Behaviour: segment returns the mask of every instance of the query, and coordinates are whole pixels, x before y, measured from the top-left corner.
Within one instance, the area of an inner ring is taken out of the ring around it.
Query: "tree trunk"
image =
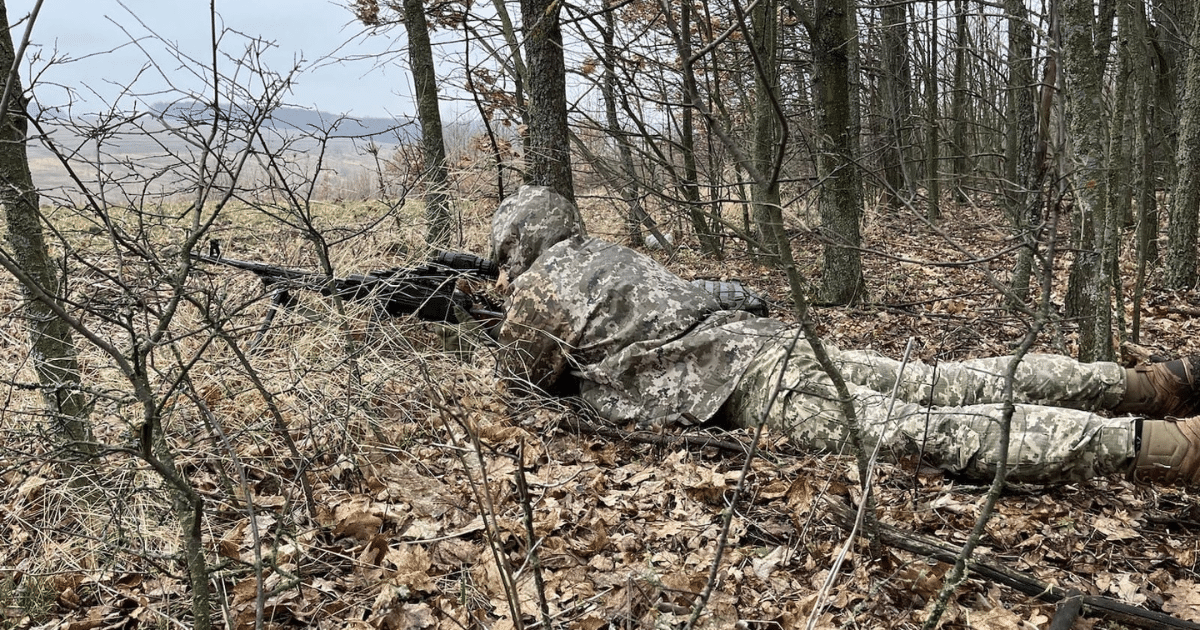
[[[1176,157],[1178,173],[1168,224],[1168,243],[1165,261],[1164,284],[1171,289],[1186,289],[1195,285],[1197,277],[1197,257],[1198,213],[1200,209],[1200,48],[1200,10],[1195,10],[1191,26],[1190,43],[1185,74],[1185,86],[1179,109],[1180,115],[1178,146]]]
[[[147,397],[142,400],[145,412],[140,434],[140,455],[162,479],[179,522],[181,533],[181,557],[188,571],[188,579],[191,589],[190,597],[193,616],[190,627],[196,630],[208,630],[212,627],[211,618],[211,590],[203,537],[203,499],[190,484],[189,480],[178,471],[173,453],[162,428],[161,418],[157,413],[158,406],[152,398]],[[133,376],[135,388],[143,394],[151,391],[147,374],[143,371]]]
[[[1107,154],[1109,163],[1107,188],[1109,212],[1115,225],[1125,228],[1133,224],[1130,218],[1130,174],[1133,138],[1126,134],[1132,120],[1132,109],[1131,84],[1132,80],[1134,47],[1131,43],[1133,26],[1132,7],[1130,2],[1122,2],[1119,7],[1121,13],[1120,30],[1121,44],[1117,49],[1117,65],[1113,95],[1111,99]],[[1117,270],[1114,266],[1113,270],[1115,282]]]
[[[688,211],[694,231],[700,244],[702,254],[709,256],[720,256],[720,244],[714,229],[720,223],[714,218],[710,220],[702,207],[700,194],[695,146],[694,107],[692,100],[697,92],[696,79],[692,62],[691,35],[691,3],[685,2],[680,4],[680,27],[679,50],[682,64],[683,100],[681,115],[681,149],[683,161],[683,176],[682,189],[683,197],[688,205]]]
[[[1062,12],[1064,76],[1066,80],[1070,136],[1068,154],[1073,158],[1071,182],[1082,239],[1071,272],[1077,290],[1073,304],[1067,306],[1080,323],[1079,358],[1083,361],[1111,360],[1115,354],[1111,337],[1112,295],[1111,277],[1106,271],[1115,254],[1115,243],[1110,230],[1107,202],[1104,156],[1104,126],[1095,123],[1105,118],[1102,94],[1103,57],[1096,43],[1107,40],[1093,15],[1094,7],[1091,0],[1065,0]]]
[[[821,301],[833,304],[849,304],[865,299],[865,285],[858,248],[861,242],[859,219],[860,215],[861,181],[857,176],[851,134],[858,132],[852,125],[850,82],[850,61],[847,43],[855,34],[850,32],[850,13],[855,9],[852,0],[817,0],[814,9],[814,20],[811,34],[816,79],[820,99],[818,121],[821,146],[819,171],[822,181],[819,203],[823,235],[829,239],[824,246],[821,288]]]
[[[8,242],[12,249],[3,256],[25,275],[20,284],[34,367],[52,420],[51,437],[64,452],[65,474],[74,477],[73,473],[80,472],[73,464],[95,454],[96,448],[88,421],[90,406],[81,388],[81,376],[71,330],[66,321],[57,316],[52,305],[60,296],[59,280],[44,239],[39,210],[39,196],[33,184],[27,154],[27,99],[17,72],[16,53],[9,29],[5,3],[0,0],[0,21],[5,27],[0,35],[0,68],[8,69],[6,86],[7,110],[0,121],[0,202],[4,208]]]
[[[603,12],[604,26],[602,31],[604,72],[601,89],[605,107],[606,123],[611,140],[617,143],[621,171],[623,179],[619,185],[622,198],[627,207],[626,223],[627,239],[635,246],[643,242],[641,226],[643,221],[644,212],[640,204],[637,179],[631,151],[624,131],[621,126],[617,113],[617,83],[616,66],[618,52],[614,42],[615,22],[613,13],[615,9],[609,7]]]
[[[1032,48],[1032,29],[1028,21],[1024,0],[1005,0],[1004,7],[1008,25],[1008,66],[1009,70],[1005,175],[1006,199],[1014,230],[1026,245],[1019,252],[1010,287],[1009,305],[1015,307],[1028,300],[1035,242],[1032,231],[1041,220],[1034,204],[1040,204],[1040,182],[1035,182],[1034,145],[1037,129],[1035,117]]]
[[[1155,64],[1155,90],[1151,105],[1154,109],[1155,133],[1161,140],[1161,145],[1157,149],[1158,173],[1164,190],[1173,191],[1177,177],[1177,166],[1174,161],[1178,148],[1179,102],[1185,81],[1180,77],[1185,67],[1189,33],[1186,27],[1191,24],[1189,11],[1193,0],[1150,0],[1153,26],[1149,27],[1148,36],[1154,42]]]
[[[907,21],[906,16],[907,2],[895,2],[891,0],[877,0],[882,15],[883,77],[883,93],[882,103],[886,133],[884,140],[883,171],[887,204],[893,208],[901,208],[912,195],[908,187],[911,180],[906,170],[911,120],[912,76],[909,58]]]
[[[967,36],[966,0],[956,0],[955,9],[955,34],[953,90],[951,101],[951,134],[950,145],[953,174],[953,189],[954,197],[961,202],[966,200],[965,182],[970,170],[966,143],[967,133],[967,70],[966,66]]]
[[[422,142],[425,165],[425,216],[427,224],[426,240],[430,245],[443,246],[448,244],[452,230],[447,189],[447,165],[434,62],[428,26],[422,0],[404,0],[404,22],[408,36],[410,65],[413,76],[418,118],[422,129]]]
[[[521,0],[522,19],[525,36],[525,53],[528,76],[528,109],[530,113],[527,132],[529,141],[527,157],[528,164],[527,183],[550,187],[574,204],[575,197],[572,178],[565,84],[565,70],[559,14],[561,3],[556,0]]]
[[[755,6],[751,16],[754,38],[753,43],[758,61],[754,72],[755,98],[753,111],[754,121],[754,138],[752,160],[757,176],[752,189],[753,214],[764,258],[772,264],[778,264],[779,260],[775,246],[780,240],[776,230],[783,230],[779,179],[776,172],[777,158],[781,149],[780,145],[782,120],[777,109],[779,100],[778,29],[778,0],[760,0]]]
[[[861,221],[863,196],[862,170],[857,166],[858,160],[863,154],[861,148],[863,76],[860,50],[857,0],[848,0],[846,14],[846,27],[848,36],[847,53],[847,68],[848,98],[850,115],[849,126],[847,130],[847,165],[857,165],[849,169],[848,175],[852,176],[849,185],[855,196],[854,204]]]
[[[1118,47],[1117,71],[1115,77],[1115,87],[1111,101],[1108,134],[1106,185],[1107,224],[1103,233],[1105,250],[1110,253],[1103,258],[1106,264],[1102,272],[1108,275],[1114,302],[1120,306],[1124,302],[1119,270],[1120,242],[1118,235],[1121,228],[1129,224],[1130,180],[1129,176],[1132,139],[1127,139],[1126,130],[1132,104],[1130,90],[1132,66],[1131,53],[1132,48],[1129,44],[1132,17],[1129,13],[1129,3],[1122,2],[1121,34],[1122,45]],[[1121,341],[1126,339],[1127,330],[1123,308],[1115,308],[1110,310],[1115,321],[1110,325],[1115,327]]]
[[[1159,162],[1169,162],[1173,164],[1173,160],[1160,159],[1165,153],[1167,142],[1166,134],[1159,122],[1162,117],[1160,107],[1156,100],[1159,87],[1163,61],[1155,52],[1157,47],[1151,42],[1145,6],[1134,6],[1132,13],[1135,27],[1132,45],[1137,49],[1135,76],[1139,77],[1138,94],[1135,99],[1138,111],[1139,160],[1138,167],[1139,184],[1137,225],[1138,235],[1138,247],[1146,262],[1158,261],[1157,237],[1159,232],[1159,213],[1157,193],[1159,181],[1174,182],[1173,171],[1164,164],[1159,168]]]
[[[929,0],[930,22],[928,76],[926,86],[926,180],[927,200],[926,219],[931,222],[937,222],[941,219],[940,198],[940,156],[938,62],[938,9],[937,0]]]
[[[1158,172],[1155,165],[1156,157],[1164,142],[1157,123],[1158,106],[1152,102],[1158,85],[1152,47],[1149,37],[1145,6],[1139,5],[1129,7],[1129,21],[1132,26],[1129,41],[1134,66],[1135,90],[1133,101],[1135,132],[1138,138],[1135,163],[1136,167],[1138,201],[1136,215],[1136,236],[1135,243],[1137,264],[1132,299],[1132,315],[1130,339],[1134,344],[1140,344],[1141,310],[1148,267],[1157,259],[1158,212],[1157,197]]]

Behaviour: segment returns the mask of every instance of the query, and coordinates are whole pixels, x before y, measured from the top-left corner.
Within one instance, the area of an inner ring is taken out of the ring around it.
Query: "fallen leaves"
[[[1200,622],[1200,584],[1187,579],[1172,583],[1163,593],[1167,600],[1162,607],[1164,612],[1179,618],[1194,622]]]
[[[1093,520],[1092,525],[1098,533],[1103,534],[1108,541],[1115,541],[1135,539],[1140,537],[1140,534],[1131,527],[1132,524],[1128,518],[1113,518],[1102,516]],[[1123,511],[1118,514],[1124,516]]]
[[[395,322],[373,322],[353,334],[377,342],[364,350],[359,373],[371,413],[350,403],[338,336],[279,346],[261,361],[313,479],[316,516],[309,516],[286,446],[265,421],[260,399],[227,365],[198,366],[199,397],[224,424],[237,457],[213,455],[215,439],[199,421],[179,420],[180,463],[207,498],[204,538],[217,599],[226,605],[229,628],[294,627],[381,629],[515,628],[508,595],[526,625],[540,618],[535,553],[549,612],[563,628],[682,627],[705,587],[720,545],[721,521],[741,477],[741,456],[696,449],[633,445],[562,430],[574,412],[561,402],[511,396],[484,365],[459,365],[413,351],[422,330],[393,330]],[[848,459],[797,454],[784,440],[769,439],[747,476],[700,628],[796,628],[816,613],[816,627],[912,628],[921,623],[948,567],[893,550],[876,559],[857,543],[826,599],[816,597],[845,536],[823,510],[825,496],[857,496],[856,471]],[[160,488],[137,467],[127,464],[119,484],[122,513],[82,516],[71,507],[52,472],[11,467],[0,477],[1,565],[25,571],[2,595],[26,607],[4,609],[13,626],[75,629],[186,624],[189,589],[178,559],[179,540]],[[1116,478],[1048,488],[1011,487],[985,531],[981,553],[1059,586],[1110,596],[1200,622],[1200,587],[1193,580],[1199,524],[1187,493],[1140,488]],[[979,271],[896,264],[872,272],[880,304],[866,308],[820,309],[821,325],[844,347],[871,347],[898,357],[908,337],[916,338],[920,356],[942,360],[1005,353],[1020,324],[998,310],[996,294],[980,290]],[[982,491],[929,472],[913,474],[914,465],[879,468],[879,517],[889,524],[959,543],[978,514]],[[1007,630],[1045,628],[1053,609],[971,577],[957,590],[939,627]],[[1144,334],[1190,339],[1198,324],[1153,303],[1142,322]],[[896,249],[952,259],[957,253],[933,251],[928,235],[902,233],[891,244]],[[529,488],[534,542],[530,543],[514,479],[521,471]],[[770,283],[780,276],[735,259],[721,269]],[[127,426],[100,427],[119,441]],[[49,616],[29,616],[40,601]],[[782,299],[781,285],[762,288]],[[749,440],[745,431],[725,437]]]

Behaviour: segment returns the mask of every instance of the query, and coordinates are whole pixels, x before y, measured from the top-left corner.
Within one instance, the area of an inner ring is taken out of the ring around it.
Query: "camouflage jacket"
[[[603,416],[614,421],[666,423],[678,420],[703,421],[713,416],[730,395],[739,378],[756,355],[786,329],[781,322],[738,311],[721,310],[713,296],[683,280],[652,259],[626,247],[591,238],[576,237],[552,245],[512,282],[506,318],[500,332],[501,368],[509,377],[524,380],[540,387],[548,387],[567,371],[580,380],[580,396]]]

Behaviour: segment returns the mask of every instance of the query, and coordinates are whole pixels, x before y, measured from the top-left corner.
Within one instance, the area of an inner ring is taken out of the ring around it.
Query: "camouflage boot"
[[[1130,414],[1158,418],[1195,416],[1200,410],[1200,383],[1197,378],[1200,371],[1200,357],[1188,357],[1163,363],[1149,364],[1126,370],[1126,391],[1122,401],[1112,410],[1119,414]]]
[[[1135,481],[1166,485],[1200,486],[1200,418],[1191,418],[1184,420],[1142,420],[1140,443],[1130,475]]]

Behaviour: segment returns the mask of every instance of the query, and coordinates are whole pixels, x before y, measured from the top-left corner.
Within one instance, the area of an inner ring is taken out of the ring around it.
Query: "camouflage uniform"
[[[845,424],[830,382],[797,332],[779,321],[721,309],[713,296],[677,277],[655,261],[628,248],[584,236],[577,212],[563,199],[543,188],[526,187],[502,204],[493,220],[493,258],[513,277],[506,317],[500,332],[500,367],[507,377],[545,388],[568,372],[579,380],[581,397],[604,417],[620,422],[659,423],[708,420],[720,412],[748,427],[764,417],[771,426],[787,431],[799,444],[837,451],[845,445]],[[949,471],[975,477],[987,476],[997,461],[1002,376],[1008,357],[931,366],[905,365],[894,407],[889,398],[901,365],[872,352],[829,350],[848,381],[868,444],[883,443],[885,457],[919,456]],[[1081,364],[1062,356],[1040,355],[1027,358],[1018,369],[1009,464],[1013,480],[1048,482],[1074,480],[1123,469],[1134,455],[1134,429],[1131,419],[1106,419],[1087,410],[1112,408],[1124,393],[1124,370],[1115,364]]]
[[[827,350],[846,380],[867,449],[881,443],[881,456],[891,460],[923,458],[928,463],[966,478],[990,478],[999,459],[1004,374],[1012,357],[980,359],[929,366],[915,361],[905,365],[871,351],[843,351],[826,344]],[[1092,412],[1114,407],[1124,395],[1125,371],[1115,363],[1084,364],[1060,355],[1033,354],[1020,362],[1013,382],[1015,407],[1011,427],[1008,460],[1010,480],[1041,483],[1072,481],[1127,470],[1135,454],[1135,419],[1107,418]],[[831,381],[818,365],[808,344],[794,332],[767,349],[750,365],[731,398],[727,411],[736,423],[749,427],[765,416],[768,425],[788,433],[797,443],[820,450],[842,451],[848,444],[845,422]]]
[[[761,350],[785,329],[781,323],[737,311],[721,311],[713,296],[685,282],[648,257],[630,249],[595,239],[572,238],[554,245],[513,282],[505,320],[500,332],[501,366],[507,375],[544,388],[568,371],[580,380],[580,396],[602,415],[612,420],[665,423],[681,420],[701,421],[712,417],[730,395],[740,375]]]

